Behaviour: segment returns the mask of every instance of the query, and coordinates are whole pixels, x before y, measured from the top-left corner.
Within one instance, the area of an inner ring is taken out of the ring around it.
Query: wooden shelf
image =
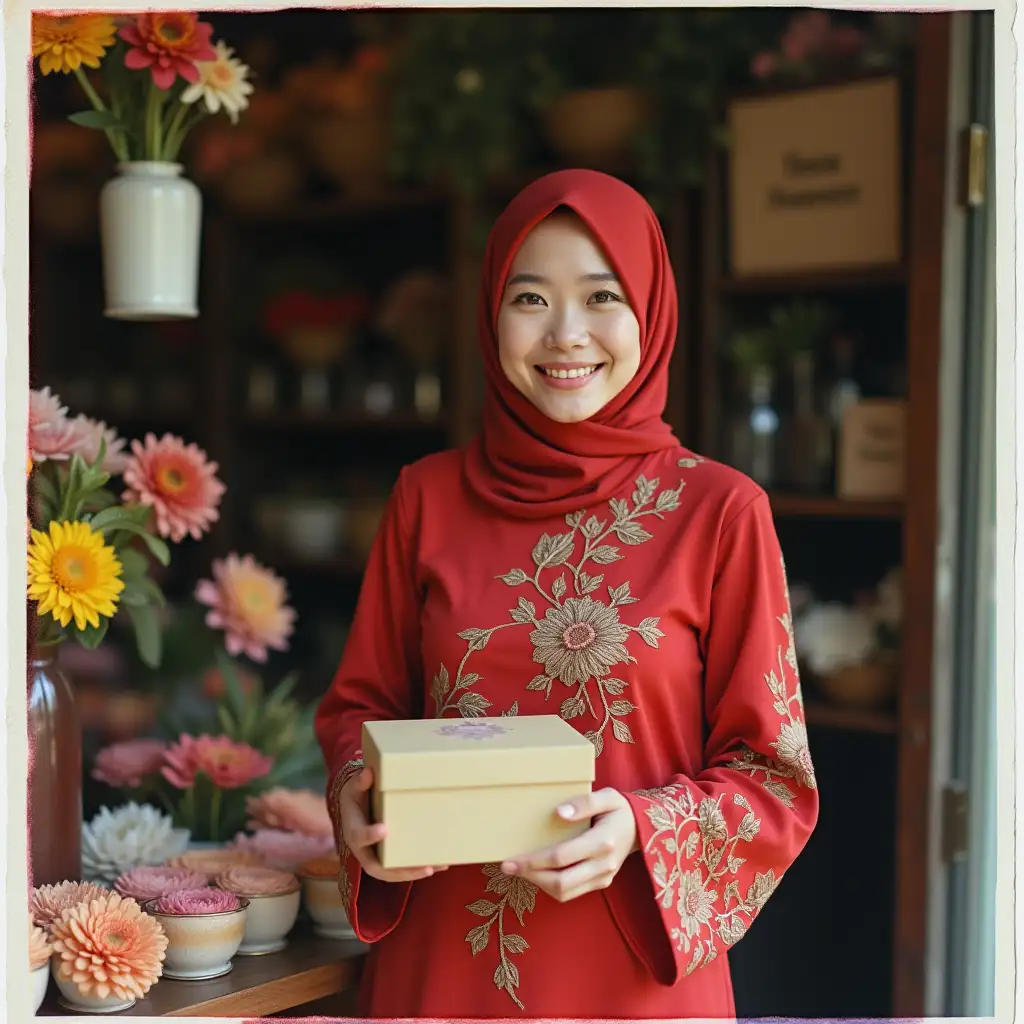
[[[903,503],[894,501],[851,501],[825,495],[820,496],[772,493],[769,496],[773,512],[776,516],[794,518],[868,519],[887,520],[900,520],[903,516]]]
[[[397,413],[385,416],[374,416],[366,414],[313,414],[289,410],[263,414],[246,414],[243,423],[245,429],[288,432],[373,433],[396,433],[416,431],[446,431],[449,426],[449,420],[444,414],[431,418],[421,417],[414,413]]]
[[[800,293],[857,290],[867,288],[904,286],[907,279],[906,269],[902,264],[888,267],[783,274],[761,275],[740,278],[732,277],[721,277],[717,283],[717,290],[723,295],[763,295],[777,293]]]
[[[202,1017],[217,1016],[256,1019],[352,989],[356,985],[366,947],[355,940],[339,941],[318,938],[308,933],[296,933],[290,939],[288,947],[281,952],[262,956],[235,956],[232,972],[219,978],[202,981],[178,981],[162,977],[146,996],[129,1009],[118,1013],[116,1017]],[[60,1005],[56,986],[51,979],[50,990],[39,1012],[40,1016],[71,1016],[75,1013]]]
[[[894,712],[864,711],[830,706],[822,703],[808,702],[805,706],[805,714],[808,725],[849,731],[894,735],[897,733],[897,720]]]

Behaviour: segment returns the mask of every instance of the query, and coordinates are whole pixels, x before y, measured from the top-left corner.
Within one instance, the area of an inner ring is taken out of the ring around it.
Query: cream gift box
[[[590,822],[564,822],[555,812],[564,801],[592,792],[596,760],[593,744],[556,715],[453,720],[443,719],[366,722],[362,732],[364,762],[373,772],[371,819],[387,824],[388,834],[377,850],[383,868],[492,863],[539,850],[583,833]]]

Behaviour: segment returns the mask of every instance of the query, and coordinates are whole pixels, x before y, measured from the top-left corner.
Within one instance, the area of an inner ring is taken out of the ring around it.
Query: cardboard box
[[[729,108],[731,147],[729,167],[731,266],[734,277],[894,265],[901,260],[900,89],[896,77],[882,77],[838,86],[816,87],[777,95],[733,100]]]
[[[898,500],[904,496],[906,461],[906,402],[902,400],[875,399],[861,401],[849,407],[844,414],[840,437],[837,472],[837,491],[840,498],[851,500]]]
[[[389,833],[377,852],[384,868],[490,863],[539,850],[583,833],[590,822],[565,823],[555,815],[556,807],[566,800],[591,792],[595,771],[594,745],[556,715],[492,718],[407,720],[366,723],[363,728],[363,758],[375,775],[370,807],[373,820],[387,824]]]

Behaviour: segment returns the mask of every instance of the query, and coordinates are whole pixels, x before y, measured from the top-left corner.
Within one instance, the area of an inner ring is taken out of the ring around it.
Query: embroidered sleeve
[[[420,654],[420,601],[414,581],[410,553],[413,539],[401,510],[401,478],[386,510],[367,565],[353,623],[339,668],[316,713],[315,728],[328,768],[328,806],[334,826],[336,844],[341,862],[339,888],[351,925],[360,940],[370,943],[380,940],[399,923],[411,888],[408,883],[383,883],[366,875],[350,852],[341,829],[339,805],[341,790],[347,781],[362,770],[361,734],[363,722],[417,717],[416,684],[422,677]]]
[[[660,980],[669,985],[714,960],[743,937],[805,844],[818,818],[818,795],[807,740],[785,571],[766,497],[761,495],[723,530],[711,597],[709,623],[703,640],[705,709],[708,728],[703,770],[695,779],[677,775],[660,788],[628,794],[636,819],[641,853],[630,870],[646,869],[662,928],[643,928],[632,940]]]

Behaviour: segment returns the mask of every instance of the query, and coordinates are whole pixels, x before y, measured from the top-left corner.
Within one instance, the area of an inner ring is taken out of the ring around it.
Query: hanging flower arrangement
[[[74,74],[92,109],[71,115],[70,121],[81,126],[103,131],[118,161],[125,163],[135,160],[174,161],[188,135],[203,118],[223,112],[235,124],[253,92],[249,69],[223,41],[212,41],[213,27],[191,12],[153,12],[118,18],[103,14],[64,15],[36,12],[32,21],[32,50],[42,74]],[[95,83],[88,72],[99,72]]]

